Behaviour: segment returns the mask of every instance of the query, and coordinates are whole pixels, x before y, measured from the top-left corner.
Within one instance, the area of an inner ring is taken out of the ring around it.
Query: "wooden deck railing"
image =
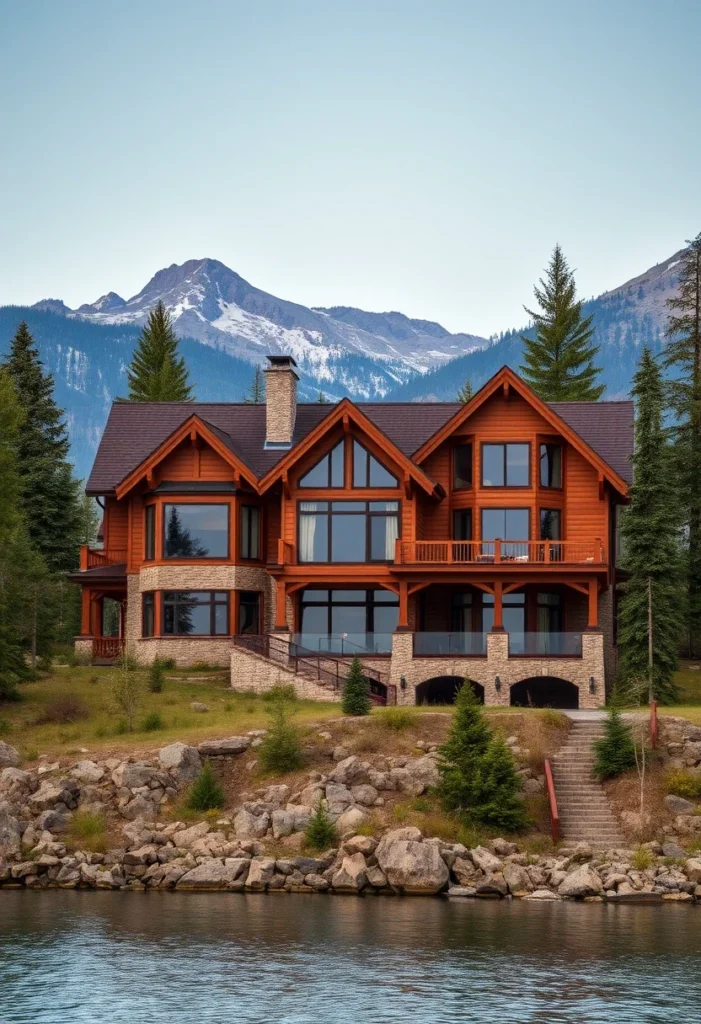
[[[397,541],[395,560],[397,564],[407,565],[430,564],[448,565],[522,563],[529,564],[604,564],[604,545],[599,537],[589,542],[571,541],[529,541],[496,539],[492,541],[421,540],[409,541]]]
[[[80,569],[83,570],[104,566],[125,564],[127,560],[127,553],[126,549],[94,549],[87,545],[82,545],[80,553]]]
[[[93,638],[93,658],[103,660],[115,660],[121,657],[124,651],[125,638],[104,636]]]
[[[551,820],[551,833],[553,842],[557,843],[561,838],[559,815],[554,783],[550,761],[545,758],[544,765],[544,770]]]

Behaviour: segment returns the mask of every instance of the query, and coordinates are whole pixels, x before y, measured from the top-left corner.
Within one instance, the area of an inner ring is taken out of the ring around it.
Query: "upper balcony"
[[[498,539],[487,541],[443,540],[420,540],[410,541],[398,540],[396,544],[395,567],[410,567],[414,569],[424,567],[480,567],[500,565],[514,568],[524,566],[550,567],[555,565],[583,567],[601,567],[606,565],[604,544],[599,537],[589,541],[543,540],[537,541],[509,540]]]
[[[127,549],[112,549],[94,548],[88,545],[82,545],[80,551],[80,571],[116,566],[122,567],[126,566],[127,558]]]

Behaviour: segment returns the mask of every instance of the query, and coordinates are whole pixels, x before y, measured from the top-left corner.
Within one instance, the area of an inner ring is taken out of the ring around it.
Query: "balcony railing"
[[[415,632],[413,636],[413,657],[485,657],[487,653],[487,634],[483,632]]]
[[[80,569],[83,570],[106,566],[126,564],[127,558],[127,549],[96,549],[86,545],[82,545],[80,555]]]
[[[402,565],[500,564],[509,563],[536,564],[604,564],[604,545],[599,537],[589,542],[573,541],[528,541],[516,540],[468,541],[449,540],[435,541],[397,541],[395,562]]]
[[[582,632],[547,632],[509,632],[509,657],[557,657],[566,658],[582,656]]]
[[[331,654],[337,656],[366,656],[376,654],[390,654],[392,649],[392,633],[372,633],[362,632],[345,634],[313,633],[300,633],[292,635],[292,640],[300,648],[315,654]]]

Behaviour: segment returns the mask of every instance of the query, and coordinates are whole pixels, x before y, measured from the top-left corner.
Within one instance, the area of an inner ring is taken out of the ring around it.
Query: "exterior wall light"
[[[590,675],[589,682],[589,690],[592,695],[596,692],[596,682],[594,677]]]
[[[498,693],[501,689],[501,680],[499,675],[498,674],[495,678],[495,688]]]
[[[405,691],[407,687],[407,683],[406,678],[404,675],[400,676],[400,688]]]

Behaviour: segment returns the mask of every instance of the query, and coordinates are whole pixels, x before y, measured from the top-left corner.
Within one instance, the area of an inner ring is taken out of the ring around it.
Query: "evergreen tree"
[[[249,390],[244,397],[245,404],[263,404],[265,401],[265,386],[263,370],[259,365],[256,365]]]
[[[12,379],[19,403],[24,413],[17,444],[17,461],[22,487],[22,501],[30,539],[52,573],[69,572],[77,567],[80,525],[78,482],[72,478],[72,467],[68,461],[69,441],[62,411],[56,406],[53,395],[54,383],[52,375],[44,371],[25,321],[20,324],[12,343],[5,368]]]
[[[129,386],[129,400],[143,402],[188,402],[194,399],[184,358],[179,356],[178,341],[173,328],[170,315],[160,299],[149,315],[147,322],[140,335],[127,374]]]
[[[574,277],[558,243],[554,249],[545,277],[533,290],[541,309],[537,312],[525,308],[535,327],[535,340],[521,335],[525,348],[524,362],[521,367],[524,378],[542,399],[549,401],[597,401],[604,392],[606,386],[595,384],[601,369],[593,364],[599,348],[591,342],[594,331],[591,317],[582,317],[582,302],[577,300]]]
[[[190,809],[202,812],[223,807],[226,801],[225,792],[216,775],[209,759],[206,759],[188,794],[187,804]]]
[[[463,404],[467,404],[472,397],[473,393],[472,383],[470,378],[467,378],[462,386],[458,391],[456,398],[457,401]]]
[[[356,656],[352,661],[348,675],[344,681],[342,697],[342,710],[345,715],[362,716],[370,714],[371,706],[368,683],[359,660]]]
[[[595,761],[594,766],[594,774],[600,779],[612,778],[634,767],[636,762],[634,743],[630,727],[625,724],[616,706],[611,704],[605,724],[603,736],[594,742]]]
[[[622,685],[640,690],[647,687],[649,629],[648,625],[649,599],[651,593],[653,629],[653,692],[657,700],[669,702],[675,699],[678,690],[674,681],[682,625],[679,526],[670,447],[663,425],[663,383],[660,371],[648,348],[644,348],[634,380],[633,395],[636,402],[635,441],[630,505],[622,518],[621,531],[623,546],[622,566],[630,575],[623,585],[619,613],[618,641],[620,653],[620,676]]]
[[[317,398],[317,404],[328,404],[328,400],[324,394],[323,391],[319,390]]]
[[[338,832],[336,826],[331,820],[325,807],[320,802],[311,817],[305,832],[305,842],[311,849],[324,850],[333,846],[338,841]]]
[[[100,525],[101,517],[98,507],[94,499],[87,494],[83,493],[80,500],[79,509],[79,520],[80,544],[91,545],[95,543],[99,526]]]
[[[668,343],[664,353],[664,366],[674,371],[674,379],[667,382],[669,402],[676,417],[674,432],[675,461],[680,488],[680,496],[688,542],[686,574],[687,578],[687,605],[689,644],[693,656],[701,655],[701,232],[689,245],[680,258],[678,294],[667,302],[670,312],[666,332]]]

